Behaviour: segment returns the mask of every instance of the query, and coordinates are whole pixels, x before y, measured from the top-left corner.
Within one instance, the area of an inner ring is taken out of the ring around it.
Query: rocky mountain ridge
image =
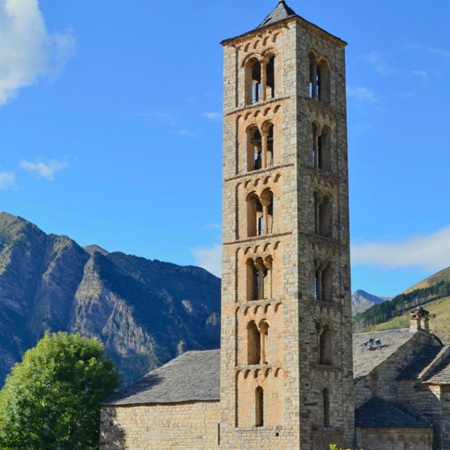
[[[108,354],[113,358],[125,385],[186,350],[217,348],[220,343],[220,279],[200,268],[191,266],[184,267],[116,252],[110,253],[94,245],[84,249],[68,237],[47,234],[26,220],[6,213],[0,213],[0,379],[2,383],[14,363],[20,360],[24,352],[35,345],[46,330],[78,332],[90,337],[96,337],[104,343]]]

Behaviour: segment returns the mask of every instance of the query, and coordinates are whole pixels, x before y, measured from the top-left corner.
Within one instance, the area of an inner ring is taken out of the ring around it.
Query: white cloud
[[[381,51],[373,50],[363,58],[366,62],[373,66],[379,75],[386,76],[392,75],[398,73],[399,70],[390,65],[386,60],[385,56]]]
[[[217,112],[208,112],[203,115],[209,120],[215,122],[220,122],[222,117],[221,113]]]
[[[194,251],[194,255],[196,259],[196,265],[197,265],[207,270],[217,276],[221,278],[222,264],[222,248],[221,244],[215,244],[210,248],[201,248]]]
[[[4,189],[14,188],[16,185],[14,172],[0,172],[0,190],[6,190]]]
[[[450,226],[448,226],[429,235],[416,236],[404,241],[394,242],[370,242],[352,245],[351,251],[352,261],[352,265],[363,265],[383,267],[391,269],[413,267],[429,270],[439,270],[450,265]]]
[[[353,98],[357,100],[358,101],[365,101],[371,103],[377,103],[379,100],[378,96],[371,89],[364,87],[353,87],[347,86],[347,92],[348,96]]]
[[[193,139],[197,139],[201,134],[202,133],[202,129],[201,128],[198,128],[194,129],[180,129],[176,130],[176,134],[179,136],[192,138]]]
[[[10,99],[16,96],[19,88],[34,84],[39,78],[44,76],[54,78],[63,68],[74,49],[74,38],[70,33],[62,34],[49,34],[45,26],[44,20],[38,4],[38,0],[0,0],[0,105],[4,104]]]
[[[64,162],[60,162],[53,160],[46,162],[48,163],[41,162],[33,163],[25,160],[21,160],[20,164],[20,168],[32,173],[51,182],[54,178],[54,174],[68,167],[68,164]]]
[[[424,85],[428,85],[429,83],[429,74],[427,71],[423,70],[416,70],[412,71],[413,75],[417,76],[422,79],[422,81]]]

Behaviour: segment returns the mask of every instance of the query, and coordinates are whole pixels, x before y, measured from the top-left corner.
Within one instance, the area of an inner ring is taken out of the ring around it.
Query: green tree
[[[77,334],[59,332],[54,334],[47,333],[38,343],[36,347],[26,352],[21,363],[15,365],[0,392],[0,448],[5,449],[49,450],[56,449],[84,449],[98,448],[99,442],[100,410],[99,403],[112,394],[119,384],[119,376],[110,359],[105,359],[103,345],[96,339],[90,339]]]

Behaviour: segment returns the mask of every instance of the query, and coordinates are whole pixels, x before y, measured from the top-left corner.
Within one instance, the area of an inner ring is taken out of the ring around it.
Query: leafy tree
[[[59,332],[55,334],[46,333],[36,347],[26,352],[21,363],[15,365],[0,392],[0,448],[5,449],[49,450],[56,449],[90,449],[99,447],[100,408],[99,403],[112,394],[119,384],[119,376],[110,359],[105,360],[104,347],[97,339],[90,339],[77,334]]]

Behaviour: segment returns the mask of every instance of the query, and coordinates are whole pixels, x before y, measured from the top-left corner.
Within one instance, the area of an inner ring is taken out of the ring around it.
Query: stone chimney
[[[429,333],[429,312],[422,307],[418,307],[410,312],[410,332],[413,332],[421,330]]]

